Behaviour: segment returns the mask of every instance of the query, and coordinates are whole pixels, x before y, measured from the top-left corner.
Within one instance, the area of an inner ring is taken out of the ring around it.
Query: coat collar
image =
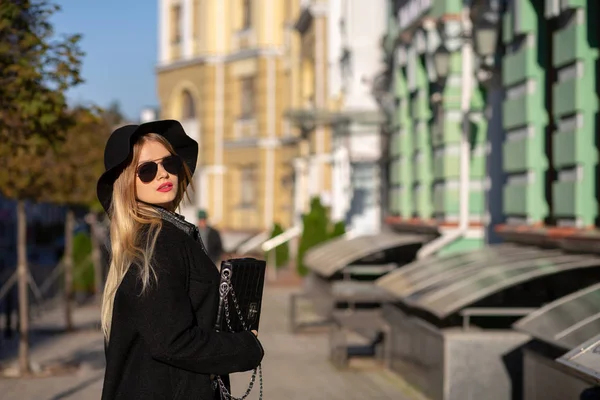
[[[199,230],[197,226],[185,220],[185,217],[181,215],[167,210],[161,207],[155,206],[155,208],[159,213],[163,221],[169,222],[192,238],[201,245],[202,249],[207,256],[208,252],[201,238]]]
[[[156,207],[156,209],[159,213],[163,221],[167,221],[186,233],[188,235],[192,237],[197,240],[198,236],[198,228],[193,224],[185,220],[184,216],[176,213],[172,212],[160,207]]]

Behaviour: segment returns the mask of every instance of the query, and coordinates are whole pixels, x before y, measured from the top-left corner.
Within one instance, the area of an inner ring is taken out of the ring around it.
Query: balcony
[[[235,32],[232,36],[232,50],[241,50],[253,48],[257,46],[256,36],[255,32],[253,28],[246,28]]]
[[[241,117],[234,122],[233,139],[236,140],[252,138],[257,138],[258,134],[258,128],[256,119],[253,117]]]
[[[287,143],[294,142],[298,140],[300,136],[300,131],[297,126],[295,126],[289,119],[285,118],[281,122],[281,137],[283,141]]]

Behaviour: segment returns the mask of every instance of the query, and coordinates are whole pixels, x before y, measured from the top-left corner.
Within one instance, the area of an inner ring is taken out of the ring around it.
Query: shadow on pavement
[[[4,338],[0,340],[0,364],[9,360],[15,359],[18,355],[18,351],[19,343],[18,334],[14,334],[12,338],[8,339],[4,339]],[[31,350],[38,346],[42,345],[54,338],[54,334],[46,334],[42,332],[38,332],[33,329],[30,333],[30,339],[29,341]]]
[[[75,334],[79,333],[100,332],[100,323],[96,321],[93,321],[85,323],[80,324],[69,331],[62,327],[41,327],[35,328],[31,330],[34,334],[45,335]]]
[[[84,365],[88,367],[92,370],[104,369],[105,365],[105,359],[104,350],[96,349],[84,351],[86,350],[77,351],[67,356],[63,357],[56,358],[44,363],[45,364],[63,364],[67,365],[71,364],[83,366]]]
[[[50,400],[59,400],[67,398],[83,390],[102,379],[103,379],[104,373],[103,371],[102,373],[94,375],[94,376],[76,385],[61,392],[49,399]]]

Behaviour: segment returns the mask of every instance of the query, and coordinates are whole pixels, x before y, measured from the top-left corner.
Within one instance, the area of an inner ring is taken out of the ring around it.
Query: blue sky
[[[86,82],[69,91],[70,102],[84,103],[91,102],[104,107],[114,100],[120,102],[127,117],[137,120],[142,107],[157,105],[154,70],[157,58],[157,1],[153,0],[53,0],[62,7],[61,11],[53,16],[53,23],[57,33],[79,33],[83,35],[81,46],[86,53],[83,64],[82,74]]]

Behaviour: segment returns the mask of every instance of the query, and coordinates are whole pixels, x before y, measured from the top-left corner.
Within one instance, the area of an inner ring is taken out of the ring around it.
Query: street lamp
[[[441,43],[440,37],[435,21],[430,19],[423,20],[423,27],[425,32],[426,40],[426,65],[428,76],[431,81],[436,81],[440,79],[435,66],[434,57],[435,51],[440,47]]]
[[[443,26],[439,34],[440,43],[437,47],[433,55],[433,59],[437,75],[442,80],[447,78],[451,71],[451,54],[459,50],[463,43],[463,38],[461,38],[461,26],[459,21],[447,21]]]
[[[497,44],[498,36],[498,26],[486,23],[481,23],[479,24],[475,24],[473,28],[473,38],[475,49],[477,54],[485,58],[492,56],[496,53]]]
[[[444,46],[440,46],[436,51],[433,56],[433,60],[437,76],[441,79],[445,79],[448,75],[450,71],[450,60],[451,54]]]
[[[501,22],[501,0],[486,0],[479,2],[477,6],[472,9],[473,31],[473,43],[476,54],[480,57],[481,65],[482,69],[494,69],[495,59],[497,52],[497,45],[499,37],[499,29]]]

